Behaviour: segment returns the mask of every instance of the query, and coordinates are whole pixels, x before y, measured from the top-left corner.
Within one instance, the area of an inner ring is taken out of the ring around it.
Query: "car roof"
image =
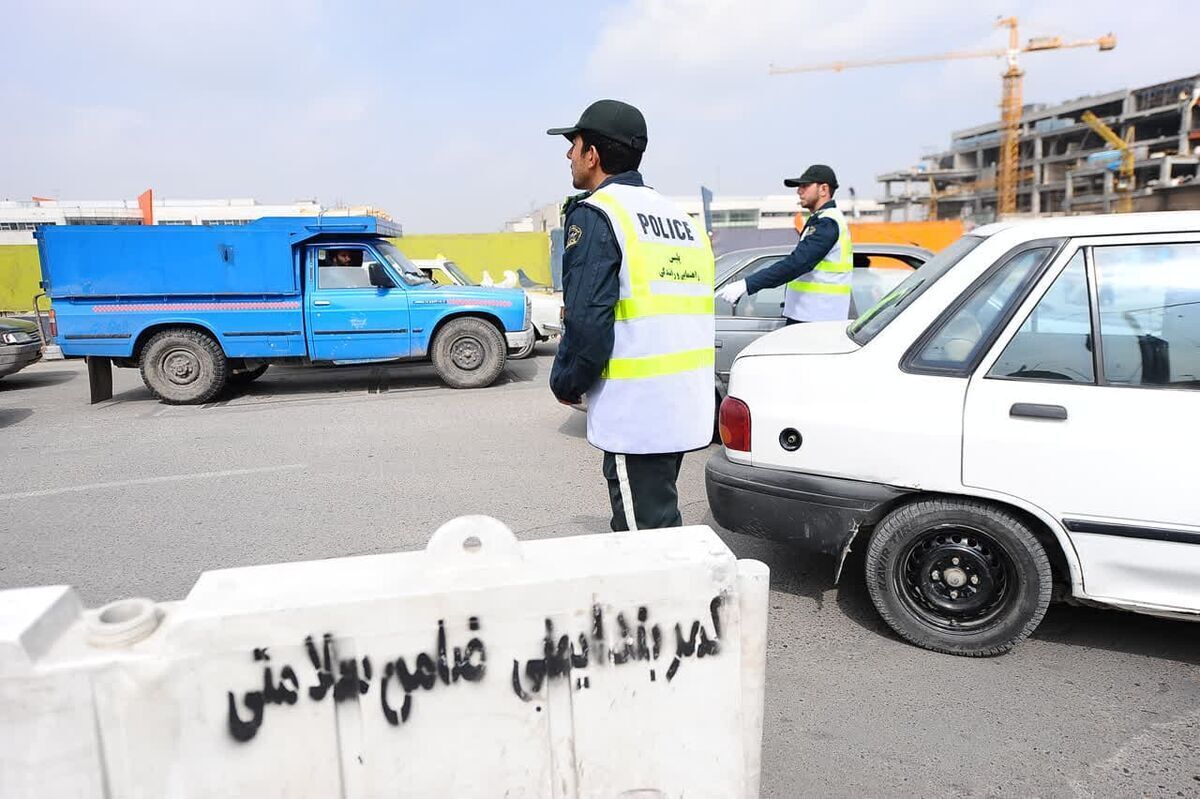
[[[784,256],[795,250],[793,245],[776,245],[772,246],[732,250],[717,257],[719,272],[715,276],[718,283],[751,261],[759,257]],[[854,243],[855,254],[874,255],[894,255],[900,257],[912,257],[927,261],[933,257],[934,253],[926,249],[912,245],[883,242],[876,243]]]
[[[1152,212],[1009,219],[983,226],[970,231],[971,235],[986,237],[1008,231],[1022,238],[1034,239],[1056,237],[1184,232],[1200,231],[1200,211],[1171,211],[1167,212]]]
[[[885,253],[906,256],[920,257],[926,260],[932,258],[934,253],[927,249],[914,245],[886,242],[867,242],[863,243],[856,242],[852,245],[856,251],[868,251],[874,254],[881,254]],[[717,256],[731,260],[747,260],[757,257],[776,255],[786,255],[795,249],[794,245],[776,245],[730,251]]]

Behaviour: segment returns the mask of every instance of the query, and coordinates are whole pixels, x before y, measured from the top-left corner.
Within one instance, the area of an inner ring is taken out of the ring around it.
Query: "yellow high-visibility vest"
[[[597,447],[613,453],[640,454],[681,452],[706,447],[711,440],[715,406],[714,361],[714,258],[705,230],[682,209],[649,187],[611,183],[580,201],[604,213],[610,224],[621,252],[619,300],[614,309],[614,348],[600,380],[588,393],[588,441]]]
[[[784,299],[784,315],[792,319],[807,321],[847,320],[848,316],[852,290],[853,248],[846,219],[840,210],[835,207],[820,210],[814,213],[815,217],[832,219],[836,222],[839,232],[838,240],[813,270],[788,283]]]

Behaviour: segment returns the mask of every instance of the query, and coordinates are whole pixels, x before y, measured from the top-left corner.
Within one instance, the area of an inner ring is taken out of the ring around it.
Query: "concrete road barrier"
[[[738,561],[711,529],[702,527],[521,542],[499,521],[478,515],[453,520],[435,532],[424,551],[205,572],[180,603],[130,599],[87,611],[68,586],[0,591],[0,797],[373,796],[538,797],[757,797],[765,669],[768,569],[758,561]]]

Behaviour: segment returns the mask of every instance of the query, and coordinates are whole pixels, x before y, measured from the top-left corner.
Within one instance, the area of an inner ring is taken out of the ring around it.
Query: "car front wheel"
[[[933,498],[904,506],[888,515],[875,530],[866,555],[866,583],[876,610],[896,633],[918,646],[944,653],[976,657],[1003,654],[1030,635],[1045,614],[1051,594],[1052,580],[1048,556],[1028,525],[1012,513],[979,501]]]

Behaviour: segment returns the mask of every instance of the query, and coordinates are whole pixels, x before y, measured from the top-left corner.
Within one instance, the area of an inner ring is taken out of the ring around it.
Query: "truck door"
[[[384,261],[370,247],[360,244],[312,246],[308,250],[308,278],[307,307],[309,350],[313,360],[345,362],[395,359],[407,357],[411,354],[408,296],[402,282],[388,270]],[[373,286],[371,272],[389,275],[392,287]]]

